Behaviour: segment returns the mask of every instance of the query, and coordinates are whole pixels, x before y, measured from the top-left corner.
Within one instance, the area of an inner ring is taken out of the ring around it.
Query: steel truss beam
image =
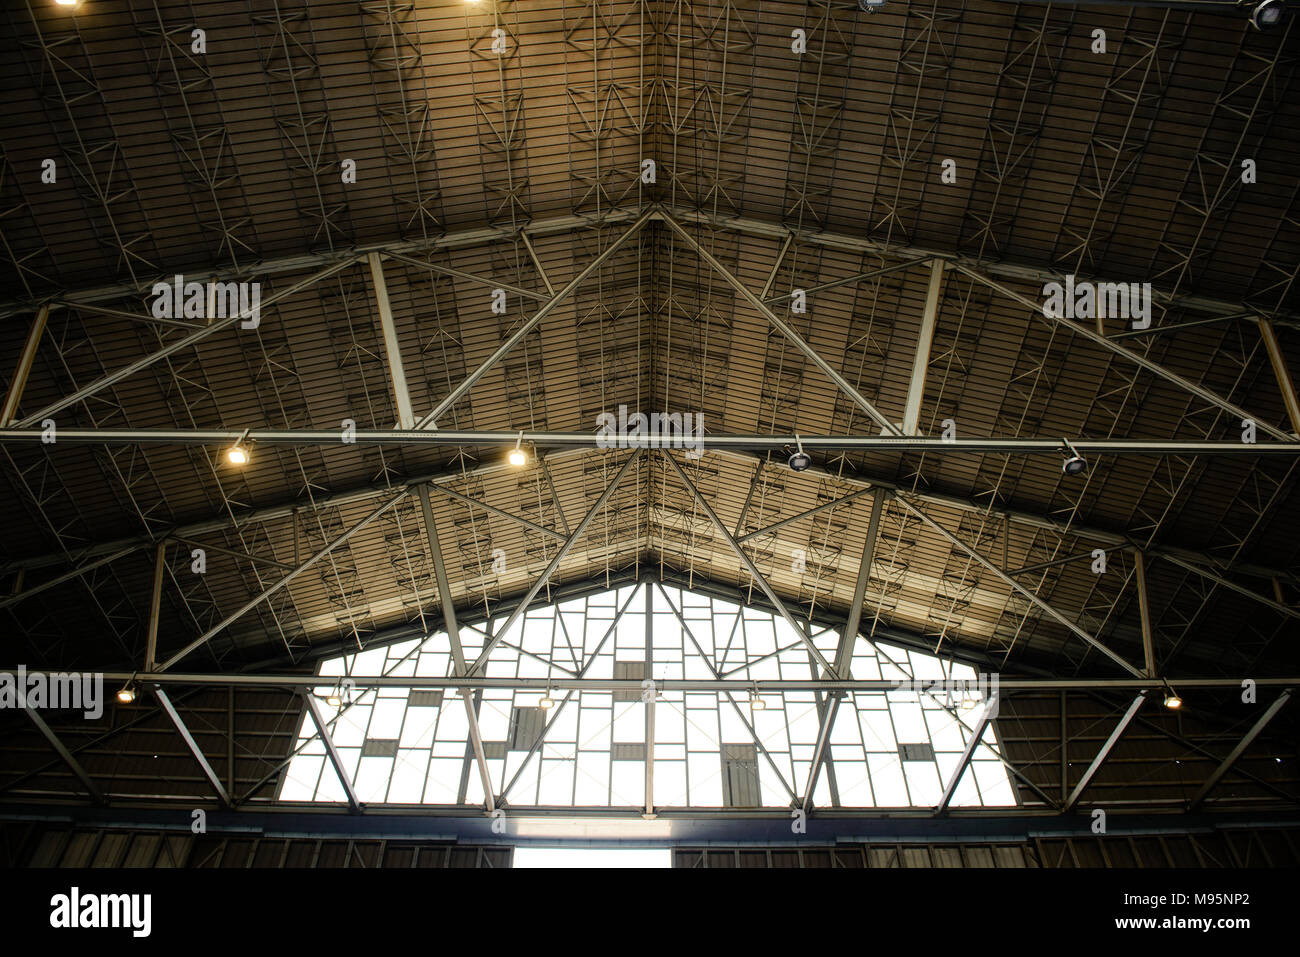
[[[453,660],[454,674],[463,675],[468,671],[450,587],[445,568],[438,530],[430,502],[428,485],[420,485],[417,489],[443,618],[443,626],[447,634]],[[460,693],[466,711],[470,739],[482,781],[486,812],[491,813],[495,808],[495,796],[482,738],[477,712],[469,689],[462,689]]]
[[[333,741],[314,695],[303,688],[300,695],[326,749],[329,760],[344,790],[347,802],[352,813],[357,814],[361,813],[361,807],[349,774],[344,766],[340,755]]]
[[[934,810],[936,816],[946,813],[960,781],[968,767],[992,718],[995,702],[991,701],[986,703],[980,714],[975,727],[971,732],[962,755],[947,783],[939,803]]]
[[[1002,581],[1037,607],[1058,623],[1083,640],[1130,674],[1141,675],[1141,671],[1133,666],[1098,640],[1094,636],[1066,617],[954,535],[940,526],[922,511],[910,503],[900,494],[896,493],[894,499],[927,526],[982,567],[991,572]]]
[[[199,765],[205,777],[217,795],[221,804],[226,807],[231,807],[230,798],[225,788],[162,687],[155,685],[154,692],[162,708],[184,741],[188,749]]]
[[[24,689],[18,688],[18,705],[80,781],[92,801],[101,804],[108,804],[107,800],[95,785],[81,764],[68,749],[35,709],[27,706],[24,696]]]
[[[604,506],[623,478],[640,456],[639,450],[633,452],[553,557],[544,570],[512,612],[504,624],[487,644],[475,662],[469,668],[466,674],[475,675],[481,673],[492,651],[514,624],[523,616],[532,600],[546,584],[565,556],[582,536],[590,523]]]
[[[1045,316],[1042,305],[997,282],[977,269],[958,263],[955,267],[995,291],[1027,308],[1036,316],[1066,327],[1076,334],[1136,365],[1198,398],[1242,420],[1254,420],[1259,430],[1283,442],[1296,442],[1295,438],[1288,433],[1255,416],[1220,395],[1169,370],[1157,363],[1084,325],[1061,315]]]
[[[666,453],[662,456],[670,465],[686,489],[704,512],[709,520],[747,570],[755,582],[778,610],[781,615],[800,637],[810,653],[827,672],[833,675],[838,674],[834,666],[826,660],[807,635],[802,625],[794,617],[766,580],[752,560],[739,544],[670,453]]]
[[[421,430],[436,426],[437,420],[471,389],[476,382],[506,356],[553,311],[571,297],[576,290],[649,222],[653,215],[653,211],[647,211],[635,220],[628,229],[607,246],[568,283],[558,292],[551,296],[533,316],[523,323],[485,360],[427,414],[416,423],[415,428]]]
[[[245,319],[235,311],[231,316],[215,321],[113,372],[109,373],[55,402],[25,417],[15,424],[20,428],[29,428],[64,409],[88,398],[130,376],[173,354],[196,345],[216,333],[230,328]],[[264,309],[355,264],[356,259],[345,259],[295,283],[262,301],[260,308]]]
[[[850,676],[853,650],[860,633],[861,618],[884,505],[890,492],[878,489],[874,493],[865,541],[845,626],[841,633],[835,660],[835,672],[841,676]],[[809,809],[838,711],[842,696],[834,693],[828,700],[816,745],[803,798],[803,808],[806,813]]]
[[[703,210],[665,206],[663,211],[680,223],[693,223],[721,230],[782,241],[793,235],[800,243],[871,254],[892,260],[946,260],[955,267],[964,266],[982,270],[987,274],[1040,287],[1047,282],[1060,280],[1063,276],[1058,267],[1039,265],[957,254],[950,250],[902,245],[874,240],[859,235],[816,229],[793,230],[783,224],[744,217],[716,214]],[[1163,289],[1153,288],[1153,300],[1160,305],[1219,316],[1260,315],[1260,310],[1245,303],[1197,295],[1175,294]],[[1280,312],[1268,315],[1274,323],[1297,324],[1300,320],[1300,314]],[[1079,280],[1095,278],[1076,272]]]
[[[339,447],[340,430],[286,429],[155,429],[67,429],[57,430],[56,444],[125,445],[187,445],[226,446],[242,439],[261,445]],[[1061,439],[1002,437],[944,439],[940,437],[865,435],[800,435],[797,440],[809,451],[915,452],[933,455],[954,454],[1057,455],[1061,448]],[[414,446],[513,447],[518,439],[542,449],[578,448],[594,450],[614,441],[592,432],[518,431],[418,429],[414,430],[357,430],[349,440],[357,445]],[[1101,439],[1070,439],[1080,453],[1126,455],[1185,456],[1300,456],[1300,443],[1281,432],[1285,441],[1273,442]],[[709,434],[704,448],[714,451],[777,451],[795,447],[795,434],[737,434]],[[0,445],[42,444],[42,429],[24,426],[0,429]],[[667,441],[658,438],[626,437],[620,440],[624,448],[658,448]]]
[[[1038,286],[1062,278],[1057,267],[967,256],[934,248],[903,246],[851,234],[817,229],[792,229],[780,223],[716,213],[668,204],[652,207],[654,220],[666,214],[682,225],[688,223],[787,243],[795,239],[804,244],[873,254],[889,260],[905,260],[909,265],[935,258],[984,270],[987,274]],[[513,240],[517,237],[536,237],[633,222],[645,212],[640,206],[615,206],[596,212],[533,220],[525,225],[504,224],[449,232],[434,240],[423,239],[364,245],[341,255],[350,262],[376,251],[390,258],[419,256],[442,250],[460,249]],[[1244,303],[1207,296],[1179,294],[1153,288],[1153,299],[1161,305],[1222,317],[1259,316],[1261,311]],[[83,288],[60,295],[49,303],[54,308],[143,296],[157,279],[169,279],[173,271],[164,271],[142,283]],[[339,261],[339,252],[320,252],[263,260],[239,269],[239,276],[271,276],[328,267]],[[0,319],[33,311],[41,303],[31,300],[12,300],[0,304]],[[1300,326],[1300,315],[1278,311],[1268,316],[1273,325]],[[1091,278],[1079,273],[1079,279]]]
[[[791,326],[758,296],[754,293],[730,270],[707,250],[679,223],[670,214],[664,213],[657,217],[672,229],[696,254],[720,276],[775,328],[779,330],[793,345],[863,411],[890,435],[900,436],[901,430],[868,400],[836,370]]]
[[[398,504],[411,491],[408,487],[402,489],[387,501],[354,524],[292,571],[180,650],[159,666],[159,671],[165,671],[205,644],[231,624],[291,583],[298,576],[324,558],[362,529]]]
[[[1230,769],[1276,715],[1289,702],[1294,689],[1286,688],[1254,723],[1250,729],[1217,767],[1204,784],[1189,802],[1188,810],[1197,810],[1210,792]]]
[[[1121,736],[1136,716],[1142,705],[1146,700],[1148,692],[1144,690],[1135,697],[1076,785],[1063,806],[1062,810],[1067,813],[1073,810],[1083,793],[1106,760]]]
[[[409,688],[432,690],[459,688],[537,690],[641,691],[641,681],[634,679],[559,677],[515,677],[472,674],[463,676],[430,677],[412,676],[351,676],[355,689],[384,688]],[[1142,692],[1163,690],[1166,681],[1182,689],[1240,689],[1243,681],[1252,680],[1257,686],[1285,688],[1300,685],[1300,673],[1287,676],[1206,678],[1202,677],[1128,678],[1000,677],[999,690],[1004,695],[1017,692],[1057,690]],[[862,693],[898,690],[899,682],[883,679],[798,678],[794,679],[660,679],[656,683],[658,690],[748,694],[751,690],[776,694],[791,691],[836,691]],[[142,672],[104,671],[105,682],[137,681],[144,684],[311,689],[330,682],[315,674],[244,672]],[[53,673],[27,670],[28,676]],[[0,669],[0,673],[17,674],[10,669]]]
[[[333,252],[310,253],[260,261],[238,269],[237,275],[265,277],[331,267],[342,261],[349,263],[365,257],[371,252],[379,252],[387,257],[428,255],[436,251],[469,248],[511,240],[525,233],[533,237],[558,234],[634,221],[643,211],[634,207],[605,209],[601,214],[569,215],[532,221],[524,226],[501,225],[448,232],[435,240],[424,239],[366,245],[343,253]],[[85,288],[60,295],[50,302],[51,307],[75,307],[88,303],[108,302],[146,295],[156,281],[170,279],[175,270],[162,272],[139,284],[124,284]],[[40,304],[35,301],[14,300],[0,304],[0,319],[32,311]],[[420,267],[428,267],[427,263],[419,262]]]

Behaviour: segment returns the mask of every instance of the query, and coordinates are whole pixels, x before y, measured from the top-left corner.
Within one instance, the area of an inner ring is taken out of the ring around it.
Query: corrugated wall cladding
[[[431,842],[373,840],[203,837],[137,830],[79,829],[9,822],[0,825],[0,863],[7,867],[80,868],[505,868],[511,865],[512,849]]]
[[[884,868],[1242,868],[1293,868],[1300,864],[1300,829],[1262,828],[1184,834],[1173,833],[1089,838],[1037,838],[1029,841],[992,843],[936,842],[887,843],[798,848],[715,847],[673,849],[674,868]]]

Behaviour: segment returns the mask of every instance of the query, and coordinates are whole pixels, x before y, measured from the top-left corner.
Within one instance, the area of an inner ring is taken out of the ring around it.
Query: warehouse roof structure
[[[1073,821],[1093,806],[1183,829],[1217,815],[1292,824],[1300,788],[1292,689],[1300,678],[1300,406],[1292,372],[1300,366],[1299,34],[1289,18],[1262,30],[1230,4],[1136,7],[942,0],[863,6],[852,0],[424,0],[29,3],[6,9],[0,175],[1,484],[8,504],[0,561],[5,670],[103,675],[109,701],[93,720],[62,709],[1,715],[0,810],[14,819],[56,806],[95,826],[153,826],[174,808],[211,806],[216,814],[463,821],[462,838],[493,843],[492,813],[682,823],[674,841],[758,839],[737,829],[802,811],[828,840],[840,820],[912,819],[917,830],[979,820]],[[1262,841],[1264,858],[1296,860],[1295,836]],[[902,732],[901,696],[930,722]]]

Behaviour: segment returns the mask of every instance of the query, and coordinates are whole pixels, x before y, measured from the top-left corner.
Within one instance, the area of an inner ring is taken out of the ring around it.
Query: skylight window
[[[662,682],[666,679],[757,681],[816,678],[818,665],[784,618],[676,587],[638,584],[530,610],[495,646],[486,666],[487,677],[537,679],[534,688],[482,688],[477,714],[494,791],[513,807],[789,808],[805,787],[829,698],[818,691],[763,691],[764,709],[752,709],[748,692],[650,690],[646,692],[551,689],[554,707],[539,707],[550,682],[580,673],[587,678]],[[484,801],[464,704],[454,689],[355,688],[345,679],[381,676],[445,678],[452,673],[448,636],[439,632],[422,641],[408,641],[322,662],[316,694],[344,767],[364,804],[477,805]],[[819,808],[932,807],[938,804],[985,706],[977,695],[945,699],[944,693],[898,689],[851,693],[840,704],[812,801]],[[860,680],[976,679],[974,669],[898,647],[857,641],[850,674]],[[279,793],[285,801],[343,802],[344,790],[310,721],[305,721]],[[950,802],[954,806],[1007,806],[1016,801],[992,726],[986,731]],[[461,640],[471,661],[485,648],[489,626],[461,626]],[[822,655],[833,660],[840,635],[831,629],[813,632],[812,641]],[[647,795],[646,759],[653,759],[653,794]],[[340,694],[337,708],[325,700]]]

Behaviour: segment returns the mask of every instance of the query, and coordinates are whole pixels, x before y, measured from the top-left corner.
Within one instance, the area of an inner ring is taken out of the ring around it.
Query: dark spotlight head
[[[796,433],[795,437],[797,449],[795,453],[791,454],[788,460],[788,465],[793,471],[800,472],[804,471],[811,467],[812,462],[811,458],[802,448],[801,441]]]
[[[1078,476],[1087,470],[1087,463],[1083,456],[1064,438],[1061,450],[1064,460],[1062,467],[1063,472],[1068,476]]]
[[[1252,26],[1262,31],[1270,30],[1276,27],[1282,22],[1286,9],[1285,0],[1262,0],[1253,9],[1250,20]]]
[[[886,0],[858,0],[858,4],[860,9],[865,12],[873,12],[885,5]]]

